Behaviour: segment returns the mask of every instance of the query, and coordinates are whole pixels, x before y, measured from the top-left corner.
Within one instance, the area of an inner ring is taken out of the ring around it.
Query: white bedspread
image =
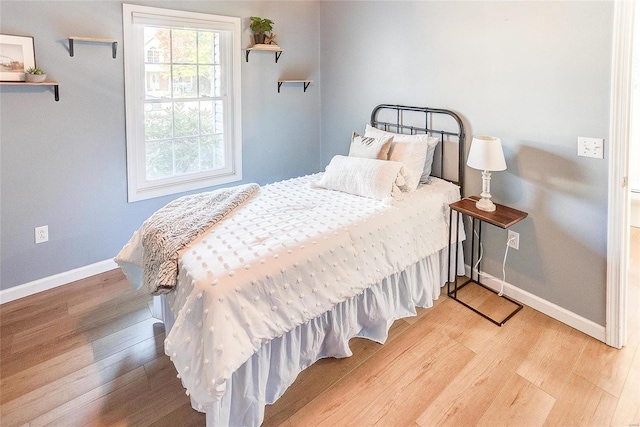
[[[177,319],[165,342],[165,351],[171,358],[190,396],[203,411],[221,397],[231,375],[265,343],[324,313],[335,305],[362,293],[364,289],[438,251],[448,244],[448,204],[459,198],[459,187],[438,179],[405,196],[404,200],[390,205],[375,200],[334,191],[312,188],[311,183],[317,181],[321,175],[311,175],[265,186],[250,200],[197,239],[181,254],[178,290],[167,295]],[[137,279],[131,267],[138,264],[142,252],[135,234],[116,259],[133,282]]]

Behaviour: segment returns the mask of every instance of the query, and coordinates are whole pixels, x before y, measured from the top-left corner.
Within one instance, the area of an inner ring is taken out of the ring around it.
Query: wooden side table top
[[[476,201],[480,199],[476,196],[471,196],[450,204],[450,208],[454,210],[471,216],[501,228],[506,229],[527,217],[528,213],[511,208],[507,206],[495,203],[497,209],[493,212],[482,211],[476,208]]]

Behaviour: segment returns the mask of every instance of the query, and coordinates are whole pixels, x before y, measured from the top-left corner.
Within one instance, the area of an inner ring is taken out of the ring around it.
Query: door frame
[[[613,40],[610,114],[609,159],[607,257],[606,310],[605,343],[613,347],[620,348],[626,344],[627,327],[626,323],[627,279],[630,223],[628,174],[629,162],[629,148],[631,124],[634,5],[635,1],[616,0],[614,6]]]

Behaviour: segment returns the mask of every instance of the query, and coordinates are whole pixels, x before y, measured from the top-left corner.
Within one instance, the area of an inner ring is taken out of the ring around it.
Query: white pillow
[[[390,156],[390,161],[400,162],[404,164],[408,171],[407,186],[407,191],[415,191],[420,183],[421,177],[426,159],[427,151],[428,147],[426,141],[421,141],[417,142],[397,142]]]
[[[419,182],[422,183],[427,183],[432,170],[432,166],[435,149],[439,141],[439,138],[423,134],[410,135],[404,134],[398,134],[378,129],[367,124],[365,131],[365,137],[370,137],[393,136],[390,159],[393,154],[396,143],[400,142],[407,143],[420,143],[425,140],[427,145],[427,150]]]
[[[327,167],[321,179],[313,186],[381,200],[389,201],[390,197],[401,199],[402,195],[400,187],[405,185],[404,165],[400,162],[335,155]]]
[[[364,137],[353,131],[349,153],[349,157],[358,157],[383,160],[387,161],[393,137],[393,135],[386,135],[378,137]]]

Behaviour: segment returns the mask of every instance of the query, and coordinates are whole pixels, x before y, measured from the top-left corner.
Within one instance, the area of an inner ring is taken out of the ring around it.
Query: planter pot
[[[259,33],[254,33],[254,38],[255,44],[264,44],[266,36],[267,35],[263,32]]]
[[[36,83],[40,83],[45,81],[48,75],[44,74],[40,74],[40,75],[25,73],[25,81],[27,82]]]

